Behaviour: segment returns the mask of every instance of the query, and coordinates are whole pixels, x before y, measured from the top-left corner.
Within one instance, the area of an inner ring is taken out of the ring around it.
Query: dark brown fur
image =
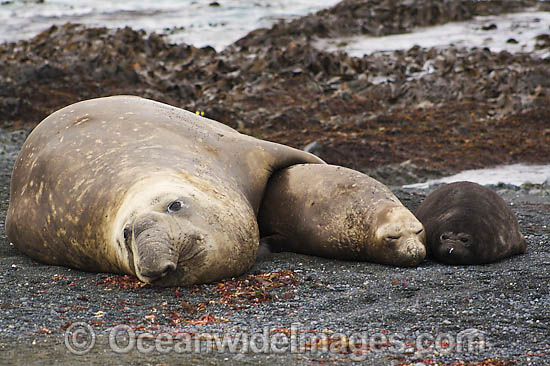
[[[503,199],[489,188],[470,182],[456,182],[440,187],[430,194],[417,209],[416,216],[423,224],[426,230],[427,238],[428,255],[439,261],[451,264],[480,264],[494,262],[516,254],[524,253],[526,249],[526,242],[520,232],[518,223],[514,215]]]

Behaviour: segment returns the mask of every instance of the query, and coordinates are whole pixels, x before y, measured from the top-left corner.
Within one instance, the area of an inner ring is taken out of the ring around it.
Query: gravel
[[[550,357],[550,298],[548,285],[550,277],[550,197],[546,194],[529,195],[527,190],[501,186],[495,188],[514,209],[528,243],[528,253],[498,263],[480,266],[447,266],[427,260],[416,268],[399,268],[368,263],[347,262],[288,253],[264,253],[248,273],[238,278],[212,284],[167,289],[144,286],[128,277],[102,273],[90,273],[38,263],[21,254],[7,241],[4,231],[0,230],[0,364],[132,364],[136,365],[191,364],[316,364],[331,360],[343,364],[365,359],[372,365],[547,365]],[[1,131],[0,188],[1,216],[5,217],[8,201],[11,166],[25,133]],[[428,192],[394,188],[395,194],[413,211]],[[93,347],[82,355],[73,353],[85,348],[93,340]],[[240,340],[233,349],[220,343]],[[96,335],[92,338],[83,332],[89,329]],[[79,334],[77,326],[84,326]]]

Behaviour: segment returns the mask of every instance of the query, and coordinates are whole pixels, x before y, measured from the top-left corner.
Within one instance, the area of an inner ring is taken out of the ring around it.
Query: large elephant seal
[[[9,240],[21,251],[42,262],[92,271],[103,271],[135,275],[142,281],[162,286],[183,285],[208,282],[241,274],[249,268],[255,260],[259,241],[259,232],[256,217],[266,184],[273,171],[299,163],[323,163],[319,158],[298,150],[246,136],[222,124],[164,104],[132,96],[116,96],[90,100],[74,104],[55,112],[40,123],[28,137],[14,166],[6,228]]]
[[[348,260],[359,260],[401,266],[411,266],[419,264],[426,255],[424,227],[409,210],[405,208],[386,186],[364,174],[347,168],[330,165],[299,164],[276,172],[269,181],[258,220],[262,236],[266,236],[266,243],[275,250],[282,250]]]
[[[526,242],[520,232],[518,223],[513,213],[501,197],[489,188],[470,182],[457,182],[441,186],[428,195],[416,211],[416,216],[424,224],[427,235],[427,243],[429,255],[442,262],[452,264],[480,264],[494,262],[506,257],[525,252],[526,248]]]

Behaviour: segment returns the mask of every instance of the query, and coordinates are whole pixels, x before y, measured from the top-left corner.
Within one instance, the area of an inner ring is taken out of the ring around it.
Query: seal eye
[[[392,242],[396,241],[401,237],[397,235],[398,236],[396,236],[389,235],[385,237],[386,240],[390,242]]]
[[[469,246],[471,244],[469,238],[467,237],[461,237],[460,240],[464,246]]]
[[[180,211],[183,206],[183,204],[181,201],[177,200],[178,201],[174,201],[169,204],[167,210],[170,213]]]

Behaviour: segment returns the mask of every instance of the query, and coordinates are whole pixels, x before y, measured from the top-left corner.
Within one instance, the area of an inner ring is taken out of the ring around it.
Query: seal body
[[[135,275],[142,281],[162,286],[184,285],[214,281],[242,273],[250,267],[255,259],[259,241],[259,232],[256,217],[267,181],[273,171],[298,163],[323,163],[318,158],[305,152],[243,135],[224,125],[184,110],[153,101],[131,96],[115,96],[76,103],[54,113],[41,122],[28,137],[14,166],[6,227],[8,238],[21,251],[42,262],[92,271],[103,271]]]
[[[367,261],[385,264],[403,266],[418,265],[426,255],[424,227],[386,186],[364,174],[347,168],[330,165],[299,164],[277,171],[269,181],[258,219],[262,236],[266,237],[267,244],[275,250],[290,251],[338,259]]]
[[[439,187],[429,195],[425,199],[416,211],[416,216],[426,226],[428,253],[439,261],[451,264],[480,264],[494,262],[513,255],[526,252],[526,242],[520,232],[519,225],[513,213],[501,197],[489,188],[470,182],[456,182]]]

